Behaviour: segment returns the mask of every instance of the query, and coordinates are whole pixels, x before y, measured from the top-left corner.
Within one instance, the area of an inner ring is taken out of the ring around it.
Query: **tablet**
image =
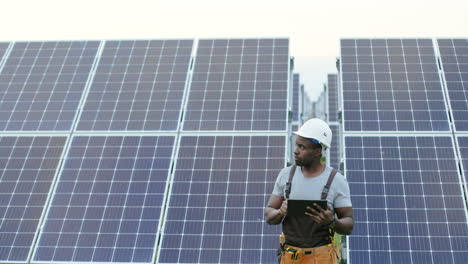
[[[304,216],[306,211],[306,207],[309,206],[313,208],[316,208],[312,205],[315,203],[325,210],[327,209],[327,200],[293,200],[289,199],[288,202],[288,213],[286,213],[290,216]]]

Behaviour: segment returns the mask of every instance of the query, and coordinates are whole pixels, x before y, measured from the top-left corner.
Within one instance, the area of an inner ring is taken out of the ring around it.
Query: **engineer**
[[[280,236],[280,248],[278,252],[278,259],[280,264],[293,263],[334,263],[338,263],[340,258],[339,247],[333,243],[334,232],[345,235],[351,234],[353,227],[353,213],[348,183],[342,174],[336,172],[336,170],[324,164],[324,155],[326,150],[330,148],[332,135],[330,127],[323,121],[319,119],[310,119],[302,125],[296,133],[296,147],[294,153],[295,165],[282,169],[278,176],[271,196],[265,209],[266,223],[275,225],[282,223],[283,232]],[[326,200],[327,208],[322,208],[316,203],[307,207],[297,215],[288,215],[288,199],[293,200]]]

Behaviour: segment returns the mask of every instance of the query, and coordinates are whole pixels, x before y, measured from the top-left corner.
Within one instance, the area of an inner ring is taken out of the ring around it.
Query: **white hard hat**
[[[327,123],[320,119],[315,118],[307,121],[300,127],[298,131],[294,132],[293,133],[302,137],[316,140],[327,148],[330,148],[331,144],[332,136],[332,132],[330,128]]]

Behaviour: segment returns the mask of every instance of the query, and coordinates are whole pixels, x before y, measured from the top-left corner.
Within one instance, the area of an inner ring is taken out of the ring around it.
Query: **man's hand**
[[[282,203],[280,208],[279,209],[279,213],[281,216],[285,216],[287,213],[287,200],[284,200]]]
[[[311,217],[313,221],[320,225],[324,226],[328,226],[329,225],[333,222],[334,218],[331,207],[327,204],[327,210],[325,210],[318,205],[314,203],[312,208],[309,206],[305,209],[309,210],[305,212],[305,214]]]

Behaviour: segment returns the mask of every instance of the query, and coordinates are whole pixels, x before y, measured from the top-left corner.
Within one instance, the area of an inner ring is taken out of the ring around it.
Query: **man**
[[[331,144],[332,133],[328,125],[320,119],[311,119],[304,123],[302,127],[296,132],[296,145],[294,156],[296,165],[282,169],[278,176],[271,196],[265,209],[266,223],[271,224],[278,224],[282,223],[283,231],[279,253],[279,262],[283,264],[290,263],[339,263],[339,248],[332,243],[334,232],[345,235],[351,234],[353,227],[353,215],[349,187],[343,175],[322,163],[324,152]],[[327,208],[325,209],[316,204],[307,207],[303,215],[296,216],[288,215],[288,200],[320,200],[327,199]],[[323,187],[328,185],[329,189]]]

